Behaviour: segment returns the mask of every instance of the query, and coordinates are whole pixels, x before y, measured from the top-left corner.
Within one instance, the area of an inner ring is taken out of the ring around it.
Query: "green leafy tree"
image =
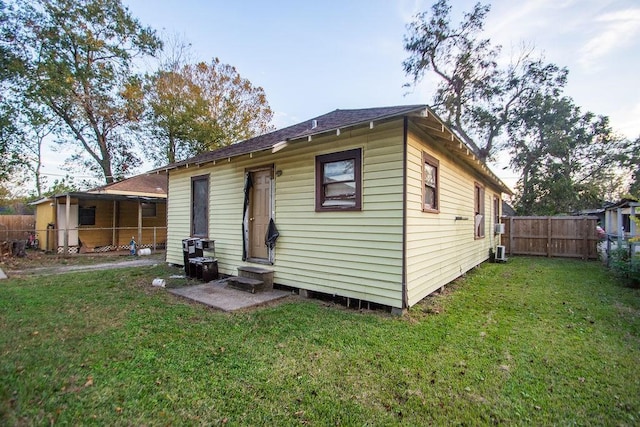
[[[7,93],[10,87],[10,82],[17,74],[19,68],[17,59],[13,51],[13,43],[14,39],[10,16],[8,7],[4,1],[0,0],[0,185],[11,177],[17,164],[17,159],[12,150],[19,133],[14,121],[15,111],[14,103],[7,97]]]
[[[24,103],[21,109],[16,111],[15,118],[18,128],[11,148],[11,152],[14,160],[14,168],[18,179],[12,180],[16,182],[21,181],[22,183],[31,182],[35,184],[35,196],[40,198],[46,181],[41,172],[43,160],[43,150],[47,138],[57,130],[60,121],[45,108]]]
[[[18,137],[19,132],[14,123],[12,118],[13,116],[12,108],[6,105],[0,105],[0,184],[7,181],[12,177],[18,163],[18,159],[16,155],[12,150],[15,141]]]
[[[514,122],[511,134],[513,138],[512,151],[512,167],[522,174],[518,184],[518,196],[514,206],[520,215],[550,215],[573,212],[581,209],[599,207],[610,192],[620,188],[621,184],[617,169],[620,165],[619,153],[623,142],[612,130],[607,117],[597,116],[589,112],[583,113],[569,97],[540,96],[533,100],[530,107],[520,117],[518,122]]]
[[[148,128],[152,137],[146,147],[146,152],[157,164],[170,163],[207,151],[234,143],[266,132],[272,129],[270,125],[273,114],[269,106],[263,88],[254,86],[248,79],[243,78],[234,67],[222,63],[216,58],[209,63],[202,62],[195,64],[170,64],[149,77],[147,86]]]
[[[418,83],[428,71],[434,73],[440,81],[434,96],[433,107],[479,156],[484,161],[491,157],[498,146],[498,142],[518,110],[526,109],[531,99],[539,93],[556,93],[566,82],[567,70],[552,64],[545,64],[542,59],[534,57],[531,50],[523,49],[516,60],[503,69],[495,62],[501,51],[501,46],[492,46],[491,41],[481,37],[485,20],[490,10],[490,6],[477,3],[471,12],[464,14],[463,20],[455,28],[451,23],[451,7],[448,0],[440,0],[433,5],[430,10],[416,15],[415,20],[408,25],[408,34],[405,38],[404,48],[411,55],[403,62],[404,72],[413,78],[413,84]]]
[[[186,158],[193,154],[198,140],[214,133],[213,122],[208,120],[208,106],[201,89],[184,72],[187,66],[173,63],[166,69],[162,69],[147,77],[146,92],[147,114],[143,126],[148,132],[151,138],[145,146],[145,151],[154,161],[157,166]]]
[[[87,185],[81,185],[77,184],[72,176],[68,175],[62,178],[56,179],[50,186],[42,195],[47,197],[66,193],[70,192],[74,192],[81,191],[83,187],[87,187]]]
[[[636,198],[640,198],[640,137],[639,137],[633,141],[628,141],[624,151],[623,151],[621,160],[625,168],[630,174],[630,183],[628,192]]]
[[[124,126],[139,119],[142,112],[142,81],[133,74],[132,65],[135,58],[154,54],[161,44],[154,31],[141,25],[118,0],[15,0],[9,19],[14,31],[14,42],[10,52],[20,60],[20,77],[14,80],[15,96],[24,95],[35,104],[46,106],[62,123],[57,135],[63,142],[76,144],[78,150],[71,160],[104,177],[109,184],[138,164],[139,160],[132,149],[134,145]]]

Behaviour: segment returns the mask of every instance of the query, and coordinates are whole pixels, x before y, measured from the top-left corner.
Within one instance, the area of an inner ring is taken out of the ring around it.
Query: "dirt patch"
[[[164,251],[143,257],[132,257],[128,255],[118,253],[102,254],[78,254],[67,256],[45,254],[40,251],[29,251],[25,258],[6,258],[0,263],[0,267],[9,277],[14,276],[54,274],[60,274],[70,272],[91,271],[105,269],[147,266],[163,263],[165,259]]]

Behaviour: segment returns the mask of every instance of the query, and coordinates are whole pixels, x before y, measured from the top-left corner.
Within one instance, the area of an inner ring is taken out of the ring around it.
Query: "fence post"
[[[551,216],[547,217],[547,257],[551,257],[552,239],[552,221]]]
[[[589,229],[587,219],[588,218],[584,217],[582,222],[583,234],[583,259],[586,260],[589,258],[589,239],[588,241],[589,233]]]
[[[154,254],[156,251],[156,242],[157,236],[156,231],[157,227],[154,226],[153,229],[153,248]]]
[[[514,217],[510,217],[509,220],[509,255],[513,255],[514,232]]]

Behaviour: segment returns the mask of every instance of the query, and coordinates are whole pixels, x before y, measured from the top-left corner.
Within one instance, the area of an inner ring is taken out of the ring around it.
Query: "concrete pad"
[[[167,289],[170,293],[184,297],[227,312],[256,306],[288,296],[290,292],[276,289],[263,292],[250,293],[228,287],[226,279],[220,280],[198,285],[172,289]]]
[[[1,268],[0,270],[0,280],[6,279],[8,278],[7,276]]]

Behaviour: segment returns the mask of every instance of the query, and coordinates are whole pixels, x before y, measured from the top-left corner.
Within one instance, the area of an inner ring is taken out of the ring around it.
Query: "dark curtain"
[[[242,225],[243,247],[242,260],[246,261],[248,257],[248,248],[249,242],[248,243],[249,228],[248,219],[249,211],[248,213],[250,194],[253,184],[250,172],[247,172],[245,178],[244,195],[244,199],[243,220]]]
[[[272,251],[274,248],[277,240],[279,236],[279,233],[274,222],[273,218],[271,218],[269,224],[267,232],[265,236],[265,245],[269,247]]]

